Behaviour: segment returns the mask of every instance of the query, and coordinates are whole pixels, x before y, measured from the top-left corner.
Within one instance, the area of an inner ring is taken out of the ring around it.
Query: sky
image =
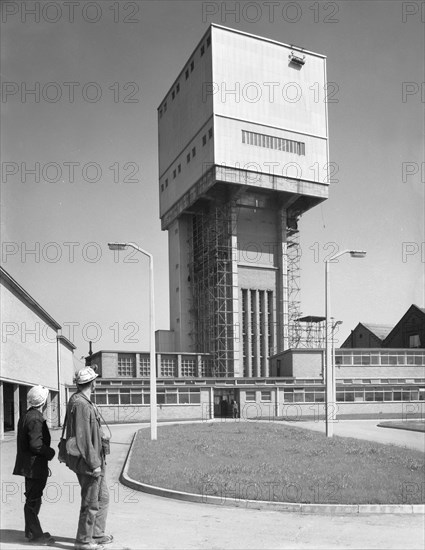
[[[76,358],[87,354],[90,339],[94,350],[148,350],[149,334],[149,299],[148,260],[141,254],[109,252],[108,241],[132,241],[154,255],[156,329],[169,329],[168,249],[166,232],[160,230],[158,190],[157,107],[211,22],[327,55],[328,80],[334,93],[329,99],[330,160],[338,166],[327,200],[304,214],[299,224],[301,240],[301,312],[305,315],[324,315],[324,261],[334,253],[347,249],[367,250],[366,259],[354,259],[346,255],[331,266],[332,315],[343,322],[336,337],[341,343],[359,322],[396,324],[412,303],[424,308],[425,239],[424,234],[424,135],[425,71],[424,64],[425,6],[423,2],[376,1],[284,2],[113,1],[75,2],[5,1],[1,3],[1,210],[2,266],[62,327],[62,334],[74,342]],[[23,339],[33,327],[21,327]]]

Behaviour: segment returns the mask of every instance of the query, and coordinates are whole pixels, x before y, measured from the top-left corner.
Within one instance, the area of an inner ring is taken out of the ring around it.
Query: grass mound
[[[165,426],[160,428],[157,441],[151,441],[149,430],[140,430],[137,436],[128,474],[139,482],[185,492],[218,496],[224,499],[245,499],[308,503],[339,504],[416,504],[425,503],[424,481],[425,469],[424,455],[418,451],[349,438],[336,437],[329,439],[320,433],[276,423],[226,422]]]

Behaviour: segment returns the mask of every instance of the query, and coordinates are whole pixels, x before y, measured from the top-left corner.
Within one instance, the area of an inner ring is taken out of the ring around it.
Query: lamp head
[[[367,254],[366,251],[356,250],[350,250],[349,252],[351,257],[356,258],[364,258],[366,255]]]
[[[108,246],[110,250],[125,250],[127,246],[127,243],[119,243],[116,242],[112,243],[108,243]]]

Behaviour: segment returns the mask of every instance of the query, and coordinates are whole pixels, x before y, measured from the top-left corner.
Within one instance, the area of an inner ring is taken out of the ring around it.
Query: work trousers
[[[85,544],[94,542],[94,539],[101,537],[105,534],[105,528],[108,510],[109,500],[109,493],[104,474],[97,477],[84,474],[76,474],[81,487],[81,506],[76,541]]]
[[[40,511],[42,500],[43,491],[46,485],[47,480],[47,476],[39,479],[25,478],[25,493],[26,501],[24,507],[25,529],[25,536],[34,538],[35,539],[41,537],[43,533],[38,516]]]

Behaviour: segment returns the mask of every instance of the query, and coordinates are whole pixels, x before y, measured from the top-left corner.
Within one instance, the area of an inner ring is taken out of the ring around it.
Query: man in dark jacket
[[[75,379],[78,391],[70,397],[67,407],[66,437],[68,454],[66,463],[68,467],[76,473],[81,489],[81,507],[75,545],[75,550],[102,550],[104,545],[113,541],[112,535],[105,534],[105,530],[109,499],[109,493],[105,477],[105,455],[102,448],[102,433],[99,416],[96,406],[91,402],[91,395],[94,389],[97,375],[91,367],[85,367],[77,372]]]
[[[35,386],[28,392],[27,399],[29,407],[25,414],[19,418],[17,440],[17,454],[13,474],[25,476],[25,491],[26,501],[24,506],[25,528],[25,535],[33,544],[44,545],[54,544],[54,540],[49,533],[43,533],[38,516],[42,501],[42,497],[49,473],[48,462],[55,456],[55,451],[50,447],[51,439],[48,427],[42,413],[46,406],[49,390],[42,386]]]

